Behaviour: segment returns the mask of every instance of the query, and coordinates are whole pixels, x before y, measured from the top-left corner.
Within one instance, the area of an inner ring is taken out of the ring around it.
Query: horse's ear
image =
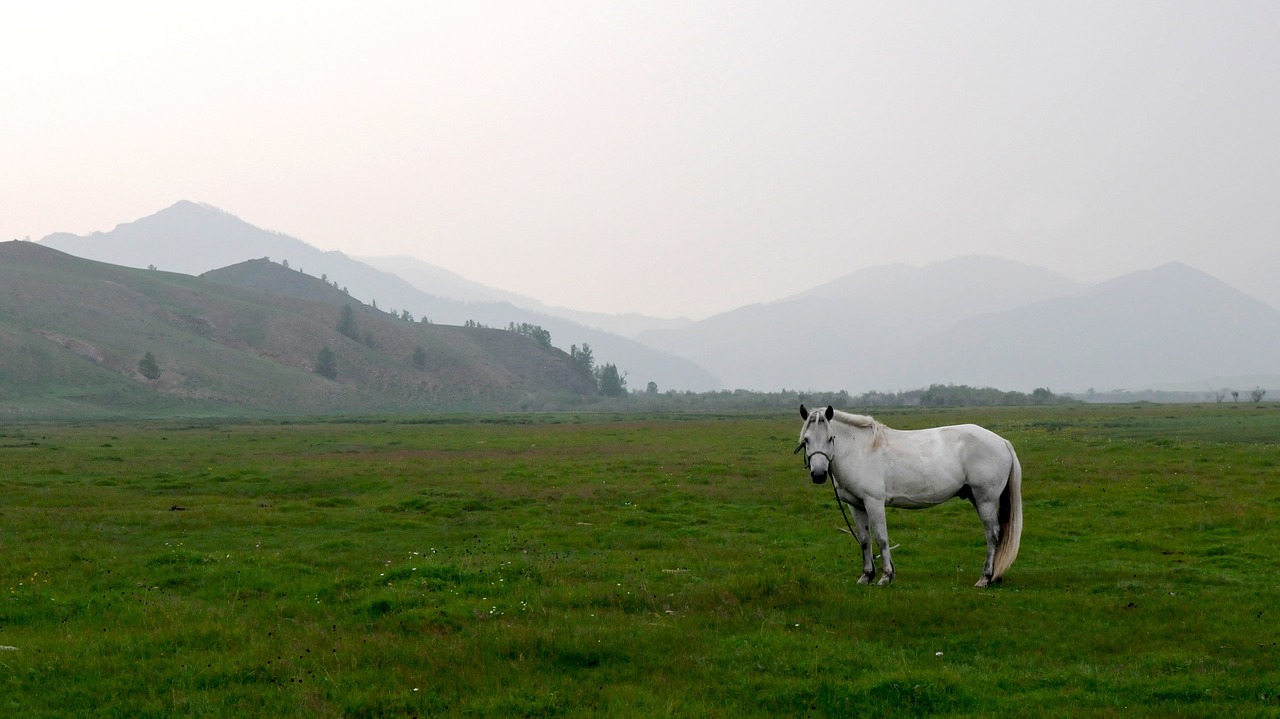
[[[799,408],[800,414],[802,418],[807,420],[809,416],[809,412],[802,403]]]
[[[834,412],[834,406],[828,405],[825,411],[825,416],[827,420],[831,420],[833,416]]]

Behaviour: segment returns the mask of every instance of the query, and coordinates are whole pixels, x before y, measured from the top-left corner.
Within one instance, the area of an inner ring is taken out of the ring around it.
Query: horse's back
[[[941,428],[940,429],[955,429],[960,449],[965,461],[982,461],[993,459],[1007,465],[1009,461],[1009,444],[1003,437],[984,427],[974,424],[964,424]]]
[[[1008,443],[994,432],[975,424],[961,424],[918,430],[894,430],[888,445],[896,455],[895,461],[889,463],[888,489],[892,506],[908,507],[930,506],[955,496],[966,486],[979,491],[1003,487],[1011,465],[1011,455]]]
[[[976,424],[959,424],[916,430],[898,430],[894,432],[898,437],[898,442],[925,456],[940,458],[952,458],[960,462],[980,461],[989,457],[1007,457],[1007,442],[997,434]]]
[[[984,427],[974,424],[961,424],[936,428],[936,430],[950,436],[958,456],[968,465],[977,462],[994,461],[1007,466],[1010,460],[1010,445],[1003,437]]]

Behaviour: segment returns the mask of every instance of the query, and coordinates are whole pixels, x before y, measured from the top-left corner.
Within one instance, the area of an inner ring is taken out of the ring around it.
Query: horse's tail
[[[1022,528],[1022,510],[1021,487],[1022,470],[1016,453],[1011,444],[1006,441],[1011,455],[1011,465],[1008,480],[1000,498],[998,515],[1000,527],[1000,535],[994,558],[993,580],[999,580],[1016,559],[1018,553]]]

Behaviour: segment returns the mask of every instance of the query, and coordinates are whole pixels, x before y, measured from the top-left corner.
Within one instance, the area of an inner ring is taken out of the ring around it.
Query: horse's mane
[[[872,417],[864,415],[854,414],[838,410],[833,413],[832,420],[860,428],[871,428],[880,423]]]
[[[832,414],[832,420],[855,428],[872,430],[872,449],[877,448],[883,444],[885,425],[870,416],[849,413],[837,410]]]

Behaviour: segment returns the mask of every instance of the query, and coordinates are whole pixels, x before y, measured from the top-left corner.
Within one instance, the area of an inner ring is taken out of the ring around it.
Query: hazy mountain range
[[[845,388],[851,391],[913,389],[937,382],[1026,391],[1043,386],[1058,391],[1170,388],[1203,390],[1228,384],[1252,387],[1256,381],[1280,387],[1280,312],[1193,268],[1176,262],[1088,287],[1040,268],[989,257],[965,257],[921,267],[890,266],[871,268],[778,302],[741,308],[679,329],[645,331],[637,339],[703,364],[731,386]]]
[[[195,274],[264,256],[343,287],[353,296],[386,309],[404,310],[441,324],[463,324],[467,319],[496,327],[523,322],[542,325],[560,348],[589,342],[598,361],[615,363],[628,374],[633,390],[653,380],[663,390],[754,389],[899,390],[946,382],[1026,391],[1043,386],[1058,392],[1179,387],[1195,389],[1268,382],[1280,387],[1280,311],[1195,269],[1175,263],[1087,286],[1048,270],[991,257],[963,257],[919,267],[898,265],[866,268],[819,287],[806,288],[798,277],[798,294],[775,302],[744,307],[696,322],[578,312],[546,306],[533,299],[489,288],[412,257],[354,259],[338,252],[321,252],[299,240],[251,226],[215,208],[183,201],[153,216],[84,237],[55,233],[41,242],[66,252],[117,264]]]
[[[337,283],[352,296],[384,310],[408,311],[417,319],[425,317],[435,324],[462,325],[469,321],[501,329],[513,322],[539,325],[551,333],[553,344],[567,351],[573,345],[590,344],[597,362],[614,364],[631,375],[629,381],[642,387],[651,380],[663,388],[716,389],[722,386],[713,375],[689,360],[664,353],[625,337],[624,333],[673,324],[665,320],[638,321],[636,317],[560,312],[548,308],[535,301],[488,288],[422,262],[402,262],[404,276],[380,269],[337,252],[320,250],[287,235],[257,228],[219,209],[185,200],[153,215],[84,237],[60,232],[46,237],[40,243],[77,256],[132,267],[148,267],[195,275],[251,259],[266,258],[306,274]]]

